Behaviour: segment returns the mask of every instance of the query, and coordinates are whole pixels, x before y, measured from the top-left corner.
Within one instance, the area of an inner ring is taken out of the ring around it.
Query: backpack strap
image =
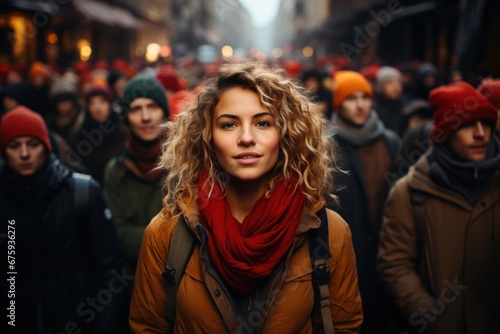
[[[330,253],[328,231],[328,222],[325,206],[317,214],[321,221],[320,227],[309,231],[308,235],[309,239],[309,250],[313,273],[313,283],[315,299],[315,305],[320,305],[323,325],[326,333],[334,334],[334,329],[330,311],[330,295],[329,291],[330,271]],[[179,284],[192,253],[196,244],[196,239],[194,235],[188,227],[183,216],[181,216],[173,233],[165,267],[165,271],[162,274],[163,280],[167,290],[166,320],[171,324],[175,322],[176,307],[176,296]],[[173,251],[170,250],[175,250],[175,257]]]
[[[321,221],[320,227],[316,229],[313,229],[308,232],[309,240],[309,251],[312,268],[313,282],[315,301],[315,305],[319,305],[324,329],[326,333],[334,334],[334,329],[330,309],[330,293],[329,289],[330,273],[330,254],[327,213],[324,206],[317,214]]]
[[[170,245],[164,272],[162,274],[163,280],[166,286],[167,293],[166,318],[169,323],[173,325],[175,320],[176,308],[176,300],[178,287],[192,253],[196,244],[196,239],[193,233],[188,227],[186,222],[183,216],[181,216],[174,231]]]
[[[81,217],[81,216],[86,210],[88,206],[89,202],[89,195],[91,176],[79,173],[73,173],[72,175],[74,182],[75,187],[74,196],[74,200],[75,210],[77,214],[77,217]]]

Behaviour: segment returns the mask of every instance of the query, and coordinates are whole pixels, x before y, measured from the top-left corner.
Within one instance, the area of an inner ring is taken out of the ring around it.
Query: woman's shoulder
[[[147,242],[153,243],[158,247],[168,250],[173,233],[178,222],[178,218],[169,218],[165,216],[161,211],[154,217],[152,219],[146,228],[144,232],[144,240],[147,240]]]
[[[348,226],[347,222],[342,218],[342,216],[335,211],[331,209],[326,209],[327,213],[329,231],[331,230],[334,232],[341,232],[345,230]]]

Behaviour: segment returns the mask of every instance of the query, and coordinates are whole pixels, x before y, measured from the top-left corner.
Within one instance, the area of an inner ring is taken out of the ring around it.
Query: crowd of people
[[[1,281],[4,311],[15,301],[15,326],[8,327],[12,332],[35,333],[79,332],[84,333],[317,333],[493,333],[500,308],[500,195],[500,79],[486,78],[475,88],[456,71],[444,81],[433,64],[353,67],[336,60],[330,64],[300,64],[293,60],[267,64],[254,60],[215,63],[208,66],[171,61],[139,67],[117,59],[112,64],[79,62],[62,69],[37,61],[25,69],[15,65],[0,67],[0,215],[6,239],[0,240],[4,254],[14,250],[15,298],[9,297],[10,281]],[[313,252],[329,255],[319,261]],[[326,239],[320,239],[316,231],[325,231]],[[11,239],[8,229],[16,229]],[[185,228],[188,238],[179,234]]]

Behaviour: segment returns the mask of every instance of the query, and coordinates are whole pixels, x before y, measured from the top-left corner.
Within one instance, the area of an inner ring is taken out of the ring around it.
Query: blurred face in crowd
[[[391,100],[396,100],[400,99],[403,91],[403,84],[399,79],[395,78],[387,80],[382,86],[381,89],[382,94]]]
[[[36,75],[33,77],[32,84],[35,88],[42,88],[45,84],[45,78],[41,75]]]
[[[314,93],[319,91],[320,85],[320,83],[318,79],[314,77],[308,77],[304,82],[304,87],[309,91]]]
[[[128,81],[125,77],[120,77],[115,83],[113,86],[113,88],[117,96],[118,97],[122,97],[123,95],[124,90]]]
[[[366,121],[370,115],[373,100],[369,95],[361,91],[359,91],[352,94],[344,100],[339,111],[342,118],[347,121],[353,125],[358,126],[362,126]]]
[[[23,176],[27,176],[32,175],[38,171],[43,166],[46,156],[45,148],[41,141],[35,137],[31,136],[21,136],[15,138],[8,142],[5,148],[5,155],[6,161],[12,170]]]
[[[428,74],[430,75],[426,75],[423,79],[423,83],[425,87],[431,87],[429,88],[435,87],[437,83],[436,76],[432,74]]]
[[[17,106],[18,106],[18,104],[17,100],[13,99],[13,98],[8,96],[4,96],[3,103],[4,109],[6,112],[11,110]]]
[[[61,101],[56,104],[57,114],[60,116],[65,117],[72,116],[76,111],[76,109],[73,101],[69,100],[63,100],[65,101]]]
[[[222,169],[230,175],[232,180],[260,182],[263,187],[267,183],[267,178],[277,163],[279,157],[280,141],[280,130],[276,123],[274,115],[261,104],[258,94],[250,90],[239,87],[233,87],[223,92],[214,111],[212,129],[215,152],[218,163]]]
[[[109,101],[103,96],[95,95],[97,96],[92,96],[89,100],[88,105],[88,109],[93,120],[97,122],[101,122],[107,119],[110,115],[111,110]]]
[[[152,141],[158,139],[159,130],[159,126],[163,122],[164,114],[163,110],[160,107],[155,101],[149,98],[135,98],[130,104],[128,115],[128,119],[131,131],[143,141]]]
[[[16,71],[10,71],[7,75],[6,81],[7,85],[10,85],[20,83],[23,81],[23,78],[21,74]]]
[[[460,158],[467,161],[480,161],[485,159],[488,145],[490,141],[492,133],[492,129],[489,123],[482,121],[477,121],[466,125],[452,134],[448,140],[448,143],[453,152]]]

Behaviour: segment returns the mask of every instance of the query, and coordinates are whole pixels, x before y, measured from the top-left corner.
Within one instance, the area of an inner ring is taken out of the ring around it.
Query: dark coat
[[[15,299],[15,333],[54,333],[67,332],[68,328],[75,332],[82,328],[82,333],[117,333],[116,320],[120,315],[119,304],[124,288],[130,280],[122,275],[123,259],[112,217],[97,183],[93,179],[90,184],[87,208],[78,214],[75,208],[74,179],[71,173],[52,155],[34,176],[23,177],[15,173],[5,164],[0,172],[0,211],[1,233],[9,236],[0,243],[2,253],[7,257],[8,243],[14,251],[15,262],[12,268],[3,267],[3,273],[15,271],[15,298],[3,298],[4,303],[10,303]],[[7,296],[12,287],[5,278],[1,280],[2,297]],[[8,304],[3,304],[1,309],[6,310]]]
[[[374,234],[369,199],[362,166],[357,156],[355,147],[338,136],[334,136],[338,146],[336,151],[338,168],[349,173],[336,173],[335,180],[335,185],[338,189],[335,193],[338,197],[340,204],[336,210],[348,223],[352,232],[353,245],[355,250],[359,281],[359,286],[365,314],[365,322],[375,321],[377,309],[381,307],[379,303],[381,292],[383,288],[376,270],[376,257],[378,246],[378,235]],[[393,131],[385,130],[382,138],[386,145],[390,157],[394,158],[399,145],[399,138]],[[388,194],[379,194],[384,197]]]

